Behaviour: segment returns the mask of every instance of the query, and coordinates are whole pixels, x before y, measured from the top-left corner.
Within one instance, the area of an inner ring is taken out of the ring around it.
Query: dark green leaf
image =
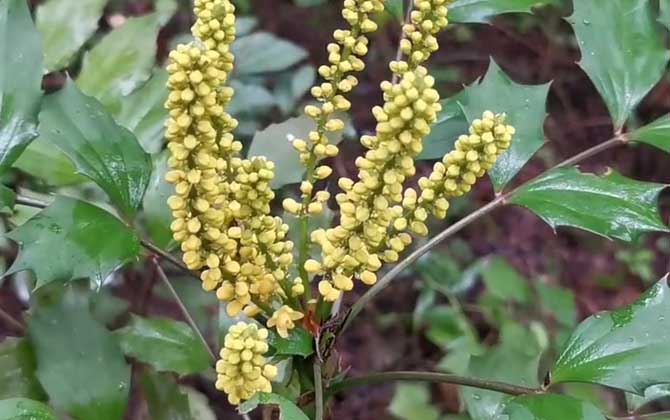
[[[243,403],[239,407],[239,413],[246,414],[250,412],[260,405],[276,405],[279,407],[281,420],[309,420],[309,417],[302,412],[296,405],[284,397],[276,394],[264,393],[258,393],[249,400]]]
[[[439,412],[430,402],[430,391],[426,383],[399,383],[397,386],[389,407],[390,413],[396,418],[404,420],[439,420]]]
[[[91,317],[86,302],[74,302],[64,299],[53,306],[37,308],[29,324],[28,333],[36,354],[38,367],[37,376],[50,398],[51,403],[57,408],[69,413],[75,420],[119,420],[123,418],[129,393],[130,370],[114,337]],[[97,236],[98,240],[105,236]]]
[[[89,180],[77,173],[77,169],[72,162],[56,145],[41,137],[37,137],[23,152],[13,166],[28,174],[41,179],[49,185],[56,186],[64,186],[83,183]]]
[[[580,65],[591,79],[603,98],[608,108],[616,129],[622,127],[635,107],[661,78],[665,70],[670,54],[664,46],[661,34],[656,23],[656,14],[649,0],[608,0],[606,1],[574,1],[574,14],[567,19],[574,29],[582,54]]]
[[[187,324],[169,319],[150,319],[133,316],[130,325],[115,332],[123,349],[126,354],[152,366],[159,371],[170,371],[182,374],[189,374],[203,372],[210,364],[210,359],[208,353],[194,331]]]
[[[492,257],[483,266],[481,273],[488,292],[494,297],[501,300],[522,303],[528,303],[530,299],[530,289],[527,280],[501,257]]]
[[[151,163],[149,155],[145,153],[132,133],[115,123],[111,116],[107,113],[102,105],[93,98],[83,95],[74,83],[68,82],[62,90],[46,97],[40,116],[40,132],[45,141],[53,142],[74,162],[80,172],[98,184],[109,196],[112,202],[126,215],[133,216],[140,204],[151,173]]]
[[[11,338],[6,338],[0,345],[0,399],[15,398],[28,398],[40,400],[46,400],[44,393],[35,375],[36,366],[33,352],[29,342],[25,339]]]
[[[50,0],[38,6],[36,14],[36,25],[41,35],[44,48],[44,65],[48,71],[59,70],[68,66],[78,51],[95,32],[107,0],[81,0],[77,1],[67,0]]]
[[[0,420],[58,420],[56,416],[48,406],[40,402],[23,398],[14,398],[12,399],[0,400]]]
[[[431,132],[424,140],[424,145],[423,150],[417,159],[440,159],[454,148],[455,142],[459,136],[468,132],[469,124],[458,101],[464,94],[460,94],[442,101],[442,110],[438,116],[437,121],[432,125]]]
[[[516,132],[510,149],[503,154],[489,173],[493,184],[496,191],[500,191],[519,171],[533,155],[544,144],[544,122],[546,115],[546,101],[549,85],[520,85],[511,80],[499,67],[492,59],[488,71],[481,82],[468,86],[459,98],[459,102],[467,119],[471,124],[474,119],[481,118],[482,113],[487,110],[497,113],[507,113],[507,123],[516,127]]]
[[[39,35],[34,26],[26,0],[2,0],[0,4],[0,80],[0,171],[9,168],[27,146],[37,135],[37,116],[42,96],[41,86],[42,76],[42,52]]]
[[[633,304],[614,311],[599,313],[582,322],[575,331],[553,369],[552,375],[554,383],[571,382],[584,382],[601,384],[639,394],[643,394],[646,388],[652,385],[670,382],[670,362],[667,355],[670,350],[670,293],[666,277],[645,293]]]
[[[0,213],[5,214],[11,214],[14,208],[16,200],[16,195],[14,191],[4,185],[0,185]]]
[[[258,32],[238,39],[232,46],[232,52],[236,55],[235,71],[237,74],[246,75],[273,72],[284,70],[303,60],[307,56],[307,52],[302,48],[286,40],[278,38],[272,34],[267,32]],[[272,45],[272,49],[267,47]]]
[[[634,131],[634,132],[628,135],[631,140],[648,144],[670,153],[670,114],[666,114],[655,121]]]
[[[449,20],[453,22],[474,23],[488,23],[491,19],[497,15],[509,13],[531,13],[533,7],[537,7],[549,4],[559,4],[560,0],[457,0],[449,6]]]
[[[541,282],[536,282],[535,285],[540,302],[541,307],[551,313],[557,322],[565,326],[571,327],[575,325],[576,321],[577,311],[574,293],[572,290],[563,288],[558,286],[554,286]]]
[[[99,286],[111,272],[123,265],[136,259],[140,251],[138,238],[116,218],[98,207],[70,198],[58,197],[51,205],[8,234],[9,238],[21,244],[21,250],[18,257],[5,275],[25,270],[32,270],[37,278],[36,289],[54,281],[67,282],[75,279],[92,277]]]
[[[172,377],[167,374],[157,374],[153,372],[149,372],[143,378],[142,382],[144,393],[146,397],[149,412],[151,420],[195,420],[191,414],[188,396],[181,392],[178,385],[174,382]]]
[[[131,93],[149,78],[155,62],[156,50],[156,39],[159,28],[160,18],[159,14],[154,13],[146,16],[128,18],[124,24],[110,32],[84,56],[81,72],[77,80],[77,84],[83,92],[96,98],[107,106],[114,106],[118,99]]]
[[[544,395],[521,396],[513,399],[506,405],[502,418],[507,420],[605,420],[606,419],[598,409],[590,403],[576,399],[566,395],[550,394]]]
[[[665,185],[632,180],[612,171],[602,176],[580,172],[575,168],[564,168],[552,171],[527,184],[513,195],[509,202],[528,208],[554,228],[561,226],[572,226],[610,238],[616,238],[626,241],[633,241],[645,232],[668,231],[659,216],[658,207],[658,196]]]
[[[142,219],[148,234],[154,243],[162,249],[169,249],[173,244],[172,233],[170,226],[173,219],[171,212],[167,204],[167,200],[174,192],[174,186],[168,183],[165,179],[165,175],[168,168],[167,161],[168,157],[168,153],[162,153],[159,155],[155,155],[152,175],[144,197]]]
[[[303,357],[307,357],[314,353],[314,337],[307,331],[301,328],[297,328],[292,331],[288,338],[285,339],[281,337],[273,331],[270,330],[269,343],[274,350],[276,355],[298,355]]]

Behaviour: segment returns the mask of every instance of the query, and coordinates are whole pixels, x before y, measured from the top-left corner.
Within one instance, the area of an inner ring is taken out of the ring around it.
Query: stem
[[[315,420],[323,420],[324,406],[323,384],[322,379],[321,364],[318,359],[313,364],[314,383],[315,403]]]
[[[21,334],[25,334],[25,329],[22,323],[11,315],[3,310],[4,309],[0,308],[0,319],[4,321],[5,323],[9,325]]]
[[[412,0],[406,1],[408,2],[403,1],[403,4],[406,8],[404,21],[401,23],[404,25],[409,23],[411,19],[411,13],[413,9],[413,5]],[[401,42],[399,42],[398,45],[395,58],[395,61],[400,61],[402,57]],[[394,73],[392,77],[392,84],[397,84],[399,79],[399,75]],[[401,27],[401,41],[407,37]]]
[[[665,417],[670,416],[670,411],[664,411],[660,412],[651,413],[643,414],[633,414],[626,416],[619,417],[615,416],[608,416],[607,418],[610,420],[639,420],[654,419],[660,417]]]
[[[163,270],[154,258],[154,263],[159,277],[173,297],[187,322],[194,331],[207,351],[212,361],[216,361],[216,357],[214,351],[213,351],[191,315]]]
[[[18,204],[36,208],[44,209],[45,208],[50,204],[39,200],[17,194],[15,202]]]
[[[328,393],[333,394],[345,390],[358,387],[377,384],[394,381],[419,381],[454,384],[493,391],[515,396],[533,394],[541,394],[545,392],[542,388],[530,388],[494,381],[476,378],[443,373],[431,372],[393,371],[391,372],[385,372],[375,373],[359,377],[346,379],[328,388]]]
[[[554,166],[527,182],[504,194],[500,195],[483,207],[475,211],[444,230],[414,251],[385,274],[379,281],[354,303],[349,314],[344,322],[342,331],[346,329],[367,304],[375,297],[406,268],[437,245],[473,222],[505,204],[506,200],[524,186],[551,171],[563,167],[573,165],[606,150],[628,143],[629,139],[623,134],[617,134],[615,137],[586,150]]]

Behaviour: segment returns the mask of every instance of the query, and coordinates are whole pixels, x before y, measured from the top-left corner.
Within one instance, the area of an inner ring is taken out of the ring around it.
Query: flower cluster
[[[237,404],[252,397],[257,392],[271,392],[271,381],[277,376],[277,367],[266,362],[264,355],[269,349],[267,341],[268,337],[268,330],[258,327],[254,324],[239,322],[229,328],[224,340],[224,346],[220,353],[221,358],[217,363],[216,367],[217,375],[216,388],[223,391],[228,395],[228,399],[231,404]]]

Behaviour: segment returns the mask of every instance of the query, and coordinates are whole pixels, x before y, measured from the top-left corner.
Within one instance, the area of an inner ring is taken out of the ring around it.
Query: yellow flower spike
[[[273,365],[267,363],[264,355],[269,349],[268,340],[268,329],[260,328],[255,324],[240,322],[230,327],[224,339],[224,346],[219,354],[221,358],[216,365],[217,377],[216,388],[226,393],[231,404],[236,405],[251,398],[258,392],[271,392],[272,388],[271,382],[277,375],[277,368]]]
[[[274,312],[271,317],[267,322],[268,328],[276,328],[278,334],[283,338],[287,338],[289,335],[289,331],[296,327],[294,321],[304,318],[304,314],[291,308],[290,306],[284,305]]]

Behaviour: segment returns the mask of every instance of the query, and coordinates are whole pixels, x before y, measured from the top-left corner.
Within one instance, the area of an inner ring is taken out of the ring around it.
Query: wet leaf
[[[532,395],[516,397],[507,403],[501,419],[510,420],[563,420],[567,419],[574,420],[606,420],[606,418],[599,410],[599,409],[588,402],[579,400],[569,396],[556,394],[546,394],[544,395]]]
[[[277,355],[298,355],[303,357],[307,357],[314,353],[314,337],[307,331],[301,328],[297,328],[290,332],[289,337],[285,339],[281,337],[273,331],[270,331],[269,340],[269,344],[275,351]]]
[[[11,398],[27,398],[44,401],[46,397],[35,375],[36,365],[35,359],[31,345],[26,339],[20,338],[6,338],[0,344],[0,400]]]
[[[40,402],[23,398],[14,398],[12,399],[0,400],[0,420],[58,420],[54,412],[46,405]]]
[[[239,412],[242,414],[246,414],[250,412],[260,405],[275,405],[279,407],[281,420],[309,420],[309,417],[298,408],[295,404],[284,397],[276,394],[264,393],[257,393],[249,400],[243,403],[239,407]]]
[[[153,372],[149,372],[142,378],[142,386],[145,395],[151,420],[195,420],[191,414],[188,396],[182,392],[170,374],[158,374]]]
[[[75,166],[69,158],[53,143],[41,137],[37,137],[23,152],[13,166],[32,176],[39,178],[48,185],[57,186],[64,186],[83,183],[88,181],[88,179],[78,174]]]
[[[488,23],[491,19],[497,15],[509,13],[531,13],[533,8],[551,4],[560,4],[560,0],[457,0],[449,6],[449,20],[452,22],[475,23]]]
[[[167,204],[167,199],[174,194],[174,186],[168,183],[165,179],[165,175],[168,168],[167,163],[168,153],[162,153],[153,157],[154,161],[152,175],[143,200],[143,212],[141,216],[145,228],[152,241],[158,246],[163,249],[171,248],[174,244],[170,225],[173,220],[171,212]]]
[[[631,140],[648,144],[657,147],[657,148],[670,153],[670,114],[666,114],[653,122],[636,130],[627,136],[631,139]]]

